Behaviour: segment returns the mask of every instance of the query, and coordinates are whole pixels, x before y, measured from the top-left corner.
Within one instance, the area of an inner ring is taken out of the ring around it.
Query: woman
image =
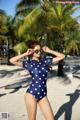
[[[52,50],[46,46],[44,46],[42,47],[39,42],[34,41],[30,41],[28,42],[29,48],[26,52],[22,54],[11,58],[10,61],[12,63],[18,66],[26,68],[28,70],[32,77],[32,82],[29,86],[29,87],[26,92],[25,95],[25,101],[28,114],[28,116],[29,120],[36,120],[37,104],[37,102],[40,107],[44,115],[45,120],[54,120],[54,115],[50,104],[47,96],[47,90],[46,83],[49,65],[53,64],[51,63],[56,63],[61,60],[65,58],[64,54],[57,52]],[[55,58],[51,57],[50,58],[45,55],[44,57],[41,57],[41,53],[43,52],[52,54],[56,56]],[[27,56],[31,56],[33,58],[22,62],[18,61],[22,58]]]

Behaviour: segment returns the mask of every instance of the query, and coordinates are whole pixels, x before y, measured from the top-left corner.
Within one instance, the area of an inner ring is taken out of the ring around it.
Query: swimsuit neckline
[[[34,59],[30,60],[33,61],[40,62],[40,60],[38,61]]]
[[[38,60],[40,61],[33,59],[30,60],[33,61],[40,63],[38,62],[41,62],[42,59]]]

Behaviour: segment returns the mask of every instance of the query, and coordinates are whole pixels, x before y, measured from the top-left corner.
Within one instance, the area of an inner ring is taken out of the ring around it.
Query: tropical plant
[[[65,51],[67,54],[74,55],[79,55],[80,53],[79,49],[80,43],[80,35],[79,24],[77,23],[68,31],[69,32],[65,34],[66,38],[65,36]]]
[[[3,10],[0,9],[0,43],[2,43],[3,44],[6,40],[6,38],[5,33],[7,32],[6,21],[6,17],[7,19],[6,14]]]
[[[77,18],[72,18],[72,16],[71,15],[79,8],[77,7],[72,6],[74,5],[68,4],[70,5],[54,4],[53,1],[49,0],[50,1],[46,0],[43,0],[42,3],[39,2],[36,7],[34,5],[32,9],[31,2],[29,3],[31,4],[27,4],[28,7],[26,8],[30,8],[31,5],[31,7],[30,11],[27,10],[26,16],[25,14],[23,18],[21,15],[22,22],[20,26],[19,25],[18,34],[19,38],[24,38],[24,40],[28,39],[31,35],[33,39],[34,37],[35,39],[35,35],[41,42],[41,39],[44,43],[45,36],[46,34],[46,38],[45,42],[49,44],[48,45],[52,48],[56,45],[57,50],[63,52],[64,50],[65,37],[65,33],[68,33],[68,29],[69,30],[75,25],[76,21]],[[58,75],[63,75],[63,63],[61,60],[59,63],[58,69],[59,67],[58,71]],[[23,6],[22,10],[24,10],[23,7],[24,9],[26,6],[27,0],[26,0],[26,4],[25,2],[22,2],[25,0],[23,0],[21,1],[22,5]],[[24,6],[25,4],[25,7]]]

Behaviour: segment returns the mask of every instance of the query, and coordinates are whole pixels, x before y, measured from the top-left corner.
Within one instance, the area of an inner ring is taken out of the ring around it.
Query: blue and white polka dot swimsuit
[[[43,98],[43,97],[47,95],[47,90],[46,83],[48,71],[48,67],[51,63],[52,65],[52,57],[50,57],[44,56],[40,61],[34,60],[29,60],[23,61],[23,67],[27,69],[28,69],[29,73],[30,73],[32,78],[32,82],[26,92],[28,92],[32,94],[37,100],[37,102]]]

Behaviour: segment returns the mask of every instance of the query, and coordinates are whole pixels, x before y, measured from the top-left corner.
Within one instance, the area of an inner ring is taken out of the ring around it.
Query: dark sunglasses
[[[40,51],[41,54],[43,50],[41,50],[43,49],[39,50],[38,49],[34,51],[37,55]]]

